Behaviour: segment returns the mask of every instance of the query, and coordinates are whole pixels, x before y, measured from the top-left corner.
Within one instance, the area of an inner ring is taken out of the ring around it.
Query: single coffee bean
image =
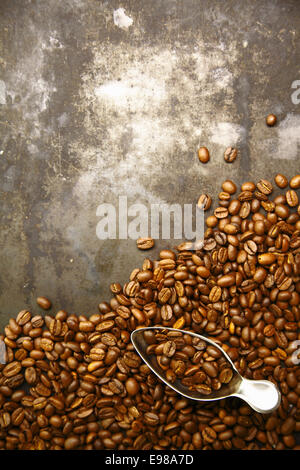
[[[22,368],[21,363],[17,361],[13,361],[5,366],[2,372],[3,372],[3,375],[8,378],[15,376],[20,372]]]
[[[235,273],[227,273],[229,274],[222,275],[217,281],[218,286],[223,287],[229,287],[235,285],[236,279]]]
[[[211,206],[212,200],[210,196],[206,194],[203,194],[199,197],[197,205],[199,208],[204,210],[204,211],[208,210]]]
[[[293,176],[290,181],[289,183],[291,188],[294,189],[299,189],[300,187],[300,174],[296,174],[298,175]]]
[[[205,147],[200,147],[198,151],[198,157],[200,162],[203,163],[207,163],[210,159],[210,154],[207,148]]]
[[[206,219],[206,223],[207,227],[211,227],[212,228],[216,226],[218,222],[218,219],[213,215],[211,216],[210,216]]]
[[[209,300],[214,303],[214,302],[218,302],[220,299],[222,294],[222,290],[221,287],[217,286],[214,286],[211,290],[209,296]]]
[[[202,431],[202,436],[203,440],[207,443],[211,443],[215,441],[217,437],[217,434],[212,427],[206,426]]]
[[[31,318],[31,314],[30,312],[26,310],[23,310],[19,312],[16,319],[16,323],[21,326],[23,326],[28,322],[29,322]]]
[[[73,450],[79,447],[80,443],[80,438],[77,436],[69,436],[64,442],[64,448],[67,450]]]
[[[257,183],[256,187],[257,186],[258,191],[260,191],[260,193],[267,195],[271,194],[271,193],[273,190],[272,184],[267,180],[266,179],[262,179]]]
[[[224,157],[225,162],[230,163],[234,162],[236,160],[237,156],[237,149],[232,147],[229,147],[225,150]]]
[[[256,187],[255,183],[251,181],[246,181],[248,182],[244,182],[241,186],[241,191],[254,191]]]
[[[277,122],[277,118],[276,115],[272,114],[268,114],[270,115],[267,115],[266,119],[266,123],[269,127],[273,127]]]
[[[263,265],[270,265],[276,261],[276,255],[272,253],[263,253],[258,256],[258,262]]]
[[[37,303],[42,309],[46,310],[50,309],[51,305],[51,304],[50,300],[45,297],[37,297],[36,301]]]
[[[286,198],[287,204],[291,207],[295,207],[299,204],[299,200],[297,194],[294,190],[288,190],[286,193]]]
[[[237,189],[237,188],[234,182],[230,180],[227,180],[223,182],[222,187],[223,191],[224,191],[230,194],[231,195],[235,193]]]
[[[214,216],[218,219],[223,219],[227,217],[228,215],[228,209],[226,208],[225,208],[220,207],[216,208],[214,212]]]
[[[286,177],[282,174],[278,173],[275,177],[274,179],[277,186],[282,189],[286,187],[288,185],[288,181]]]
[[[176,343],[173,341],[167,341],[164,345],[163,350],[163,354],[168,357],[172,357],[175,354],[176,350]]]
[[[138,238],[136,243],[138,248],[142,250],[146,250],[151,249],[154,245],[154,240],[150,237],[147,237],[143,238]]]

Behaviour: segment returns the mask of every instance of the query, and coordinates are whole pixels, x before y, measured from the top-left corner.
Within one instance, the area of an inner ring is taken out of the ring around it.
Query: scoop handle
[[[280,404],[281,400],[281,394],[279,390],[276,385],[272,382],[267,380],[251,380],[242,378],[239,389],[234,395],[242,399],[248,403],[254,410],[265,414],[270,413],[278,408]]]

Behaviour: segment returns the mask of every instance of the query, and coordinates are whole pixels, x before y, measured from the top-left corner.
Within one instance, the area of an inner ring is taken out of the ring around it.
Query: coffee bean
[[[223,182],[222,187],[223,191],[224,191],[230,194],[231,195],[235,193],[237,189],[237,188],[234,182],[230,180],[227,180]]]
[[[238,153],[236,148],[230,147],[229,147],[225,150],[224,157],[225,162],[230,163],[234,162],[236,160],[237,154]]]
[[[274,180],[278,187],[283,189],[284,188],[288,185],[288,181],[286,177],[283,175],[279,173],[275,176]]]
[[[256,243],[252,240],[247,240],[244,244],[244,250],[249,254],[254,256],[256,253],[258,248],[257,247]]]
[[[234,273],[227,273],[229,274],[225,274],[220,277],[217,282],[220,287],[229,287],[234,285],[236,281],[236,277]]]
[[[227,217],[228,215],[228,209],[226,208],[225,208],[220,207],[216,208],[214,212],[214,216],[218,219],[223,219]]]
[[[269,127],[273,127],[277,122],[277,118],[276,115],[272,114],[268,114],[270,115],[267,115],[266,119],[266,123]]]
[[[139,239],[138,237],[136,244],[137,242],[137,247],[141,250],[146,250],[151,249],[154,245],[154,240],[150,237],[143,237],[145,238],[140,237]]]
[[[276,255],[275,255],[272,253],[263,253],[258,256],[258,262],[263,265],[269,265],[275,262],[276,260]]]
[[[294,189],[299,189],[300,187],[300,175],[298,174],[296,175],[291,178],[289,183],[291,188]]]
[[[211,205],[212,201],[211,197],[210,196],[206,194],[202,194],[199,198],[198,201],[197,206],[205,211],[209,209]]]
[[[249,202],[247,201],[243,201],[243,202],[238,213],[239,215],[242,219],[246,219],[249,215],[251,210],[251,206]]]
[[[263,179],[262,179],[257,183],[256,187],[257,186],[258,191],[260,191],[260,193],[267,195],[271,194],[273,190],[272,184],[267,180]]]
[[[294,190],[288,190],[286,193],[286,198],[287,204],[291,207],[295,207],[299,204],[299,200],[297,194]]]
[[[203,163],[207,163],[210,159],[210,155],[208,149],[205,147],[200,147],[198,151],[198,157],[200,162]]]
[[[28,322],[29,322],[31,318],[31,314],[30,312],[26,310],[22,310],[22,312],[21,310],[17,316],[16,321],[16,322],[18,325],[23,326]]]
[[[37,303],[42,309],[47,310],[51,308],[51,304],[50,300],[45,297],[41,297],[43,296],[39,297],[36,300]]]
[[[212,302],[218,302],[221,297],[222,293],[222,291],[221,287],[217,286],[214,286],[211,290],[209,296],[209,300]]]
[[[231,368],[225,368],[223,369],[222,369],[219,375],[219,379],[221,383],[223,383],[228,384],[231,380],[233,376],[233,372]]]
[[[209,216],[206,220],[206,224],[207,226],[212,228],[216,226],[218,222],[217,216],[216,218],[213,214],[212,216]]]
[[[163,354],[168,357],[172,357],[175,354],[176,350],[176,343],[173,341],[167,341],[164,345],[163,350]]]
[[[69,436],[64,442],[64,448],[67,450],[73,450],[79,447],[80,443],[80,440],[78,436]]]
[[[21,363],[17,361],[13,361],[5,366],[2,372],[3,372],[3,375],[8,378],[15,376],[20,372],[22,368]]]
[[[202,437],[205,442],[210,443],[214,442],[217,436],[217,435],[213,428],[207,426],[203,429],[202,433]]]

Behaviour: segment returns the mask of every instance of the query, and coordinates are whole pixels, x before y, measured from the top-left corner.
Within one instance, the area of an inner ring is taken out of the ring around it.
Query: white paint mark
[[[0,104],[6,104],[6,85],[4,81],[2,80],[0,80]]]
[[[42,41],[41,46],[42,49],[45,50],[52,51],[56,49],[60,49],[64,48],[64,46],[60,41],[57,36],[57,32],[55,31],[51,34],[50,34],[48,38],[44,41]]]
[[[120,81],[110,81],[94,89],[94,92],[97,97],[109,104],[132,111],[139,111],[148,109],[161,103],[166,97],[165,85],[163,81],[151,76],[147,77],[139,71],[135,70],[129,70],[124,80]]]
[[[239,144],[242,139],[243,139],[245,134],[245,130],[242,126],[235,124],[227,122],[220,122],[212,126],[212,130],[211,139],[212,142],[223,146],[233,146]]]
[[[67,114],[67,112],[66,114],[65,112],[61,114],[57,119],[59,127],[65,127],[67,124],[69,120],[69,118]]]
[[[275,158],[290,160],[299,158],[300,148],[300,115],[291,113],[289,113],[284,120],[280,122],[277,129],[278,141],[278,147],[276,152],[275,150]]]
[[[242,42],[244,48],[247,48],[248,46],[248,41],[246,40],[244,40],[243,43]]]
[[[114,24],[120,28],[123,29],[128,29],[133,23],[133,19],[126,15],[125,12],[124,8],[120,8],[116,10],[114,10],[113,14]]]
[[[233,79],[232,75],[228,69],[221,67],[214,70],[213,71],[213,78],[215,79],[215,83],[218,88],[226,88],[233,83]]]

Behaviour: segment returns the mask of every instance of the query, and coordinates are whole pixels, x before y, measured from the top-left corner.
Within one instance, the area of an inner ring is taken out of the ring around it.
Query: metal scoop
[[[155,327],[139,328],[131,333],[131,340],[137,352],[150,368],[164,383],[177,392],[187,398],[203,402],[209,402],[230,397],[237,397],[242,399],[246,402],[256,411],[260,413],[270,413],[279,407],[281,399],[281,395],[275,384],[267,380],[250,380],[242,377],[224,350],[215,342],[204,336],[191,332],[183,330],[164,327]],[[154,330],[175,331],[198,338],[212,345],[221,351],[233,369],[233,376],[231,380],[228,384],[222,384],[222,386],[218,391],[213,390],[209,396],[203,396],[197,391],[191,390],[177,379],[172,384],[167,381],[163,370],[158,367],[154,354],[148,355],[146,352],[148,345],[145,340],[143,333],[148,330]]]

